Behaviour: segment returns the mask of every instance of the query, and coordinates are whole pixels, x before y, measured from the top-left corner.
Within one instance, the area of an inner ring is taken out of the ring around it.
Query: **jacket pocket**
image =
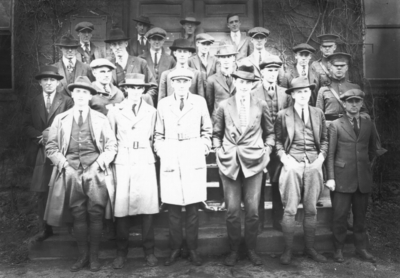
[[[337,161],[335,161],[334,165],[338,167],[344,168],[346,164],[345,162]]]

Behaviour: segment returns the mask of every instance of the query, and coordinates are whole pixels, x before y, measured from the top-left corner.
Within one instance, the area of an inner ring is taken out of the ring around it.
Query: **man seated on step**
[[[303,77],[299,77],[292,80],[290,88],[286,90],[286,94],[291,94],[295,104],[283,110],[279,111],[275,124],[276,146],[275,144],[276,152],[282,162],[279,180],[279,187],[284,208],[283,218],[281,223],[285,242],[285,249],[279,261],[285,265],[290,264],[292,256],[293,241],[295,229],[295,217],[297,213],[298,206],[302,200],[304,212],[303,228],[304,232],[305,248],[305,254],[309,256],[314,260],[318,262],[327,262],[326,258],[322,255],[318,254],[314,247],[314,242],[317,218],[317,210],[316,205],[324,186],[323,182],[322,167],[328,150],[327,131],[325,120],[323,113],[320,109],[308,105],[311,93],[315,86],[314,84],[309,84],[308,80]]]
[[[232,75],[234,84],[236,88],[236,95],[221,102],[214,118],[213,137],[213,144],[216,150],[216,159],[224,190],[225,200],[227,209],[226,220],[229,243],[231,253],[225,258],[225,265],[234,266],[238,259],[238,254],[241,236],[240,203],[243,197],[245,212],[245,240],[248,257],[254,265],[262,265],[262,261],[255,251],[259,225],[258,209],[261,191],[263,172],[269,161],[269,156],[275,143],[272,120],[266,102],[250,95],[253,84],[256,80],[253,65],[241,65]]]

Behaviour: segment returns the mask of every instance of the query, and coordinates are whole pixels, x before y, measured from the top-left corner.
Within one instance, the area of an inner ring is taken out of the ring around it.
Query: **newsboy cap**
[[[197,42],[207,42],[214,43],[215,39],[210,35],[206,33],[201,33],[196,35],[195,40]]]
[[[299,44],[293,47],[292,49],[294,53],[303,52],[315,53],[316,50],[311,45],[304,43],[300,43],[302,44]]]
[[[107,67],[111,69],[111,70],[116,69],[116,66],[107,59],[103,58],[99,58],[94,60],[90,63],[90,66],[92,69],[102,67]]]
[[[167,33],[164,29],[157,27],[150,29],[145,35],[146,38],[149,39],[153,37],[160,37],[164,39],[167,37]]]
[[[340,98],[342,101],[346,101],[346,100],[354,98],[361,99],[361,100],[364,99],[365,95],[365,93],[359,89],[352,89],[347,91],[340,96]]]
[[[187,69],[184,69],[180,68],[182,69],[177,69],[173,71],[169,74],[169,78],[172,80],[179,79],[183,79],[192,80],[194,77],[194,75],[192,71]]]
[[[261,62],[259,66],[261,70],[265,68],[280,68],[282,65],[283,64],[281,59],[276,55],[268,55],[268,56],[264,58]]]
[[[267,29],[262,27],[257,27],[253,28],[248,31],[248,35],[251,37],[253,37],[257,35],[262,35],[266,37],[268,37],[270,33],[271,32]]]
[[[94,25],[92,23],[88,22],[81,22],[77,24],[76,23],[75,30],[75,31],[80,32],[84,31],[82,30],[87,30],[91,32],[94,30]]]

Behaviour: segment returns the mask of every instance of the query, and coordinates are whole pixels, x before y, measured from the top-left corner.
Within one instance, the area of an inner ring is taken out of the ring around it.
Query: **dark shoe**
[[[191,250],[189,251],[190,257],[190,261],[191,261],[193,265],[197,266],[201,266],[202,265],[202,261],[200,257],[197,253],[196,250]]]
[[[88,265],[89,263],[89,257],[88,253],[85,253],[81,255],[75,263],[71,266],[70,271],[72,272],[76,272],[82,269]]]
[[[290,248],[285,248],[284,252],[283,253],[280,258],[280,263],[284,265],[289,265],[291,261],[292,256],[292,252]]]
[[[189,257],[189,251],[186,244],[182,244],[184,245],[182,246],[180,255],[182,259],[188,259]]]
[[[238,252],[236,251],[231,251],[227,257],[225,259],[224,264],[227,266],[234,266],[238,260]]]
[[[167,204],[163,203],[161,203],[159,209],[160,212],[166,211],[167,209]]]
[[[149,254],[151,255],[148,255],[145,257],[146,261],[146,265],[149,266],[151,266],[152,267],[157,265],[158,264],[158,260],[156,256],[153,254]]]
[[[43,241],[48,238],[52,236],[53,236],[53,231],[51,227],[49,228],[47,228],[40,232],[36,235],[35,236],[36,241],[40,242]]]
[[[255,250],[248,250],[247,254],[250,261],[252,262],[254,266],[263,265],[262,259],[256,254]]]
[[[164,264],[165,266],[169,266],[175,263],[178,259],[180,255],[180,249],[175,249],[177,250],[173,250],[170,256],[165,262]]]
[[[203,201],[204,202],[199,202],[199,209],[200,209],[206,212],[214,212],[215,210],[214,208],[210,206],[205,202]]]
[[[217,210],[220,211],[226,211],[227,209],[226,210],[226,206],[225,202],[222,202],[220,206],[219,206]]]
[[[362,259],[366,261],[368,261],[374,263],[376,262],[376,260],[373,255],[369,253],[366,249],[356,249],[355,253]]]
[[[117,256],[114,260],[112,264],[114,269],[121,269],[123,268],[125,263],[127,259],[126,257],[122,256]]]
[[[273,227],[275,230],[283,232],[282,231],[282,227],[280,221],[274,220],[273,223]]]
[[[98,258],[98,254],[91,254],[90,257],[90,271],[92,272],[96,272],[100,270],[101,269],[101,265]]]
[[[334,261],[339,263],[343,263],[344,261],[344,260],[343,256],[342,251],[341,249],[337,249],[334,254]]]
[[[308,248],[305,250],[305,254],[312,259],[317,262],[324,263],[328,262],[327,261],[326,257],[320,254],[313,248]]]
[[[316,206],[319,207],[323,207],[323,203],[321,202],[317,202]]]

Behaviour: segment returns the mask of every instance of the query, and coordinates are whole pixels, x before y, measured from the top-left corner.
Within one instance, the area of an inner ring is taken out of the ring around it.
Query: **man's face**
[[[267,37],[260,34],[257,35],[251,38],[251,42],[252,42],[255,49],[259,51],[263,49],[267,41]]]
[[[147,30],[148,32],[149,26],[140,22],[137,22],[136,27],[135,27],[139,35],[143,35],[146,34]]]
[[[92,37],[92,31],[86,29],[79,32],[78,31],[78,36],[80,40],[80,42],[85,43],[90,43],[90,41]]]
[[[329,69],[332,75],[335,79],[340,79],[344,78],[348,69],[348,66],[346,62],[342,61],[336,61],[334,60],[329,63],[330,66]]]
[[[127,52],[126,48],[128,45],[128,41],[118,41],[114,42],[111,42],[110,44],[110,48],[116,57],[117,56],[121,56],[125,53]]]
[[[304,66],[308,65],[310,60],[311,60],[311,54],[309,52],[305,51],[300,51],[295,54],[295,58],[297,62],[298,65]]]
[[[240,16],[233,16],[228,19],[227,27],[230,29],[231,32],[235,32],[240,31],[241,23],[239,17]]]
[[[182,25],[182,26],[185,31],[185,34],[189,35],[193,35],[195,31],[196,27],[196,24],[188,22],[187,22]]]
[[[190,56],[191,56],[191,52],[187,50],[182,49],[178,49],[174,51],[174,55],[176,58],[178,63],[181,64],[185,64],[187,63]]]
[[[235,78],[233,81],[234,86],[235,84],[236,90],[236,94],[239,99],[243,98],[250,93],[251,90],[253,85],[253,82],[251,81],[239,78]]]
[[[151,49],[155,51],[160,51],[158,50],[162,49],[163,45],[165,41],[166,40],[162,37],[158,36],[152,36],[149,40],[150,45]]]
[[[332,43],[325,43],[321,44],[320,49],[320,50],[324,57],[326,57],[332,54],[333,54],[336,49],[337,48],[336,43],[330,42]]]
[[[144,91],[145,91],[145,87],[143,86],[135,86],[131,85],[133,86],[125,86],[125,91],[127,94],[127,98],[133,102],[139,102]]]
[[[188,92],[191,85],[191,80],[183,78],[177,78],[172,81],[172,86],[174,90],[174,91],[178,98],[185,97],[186,97]]]
[[[226,69],[233,68],[234,62],[235,64],[236,56],[234,55],[229,55],[225,56],[220,56],[219,55],[218,60],[220,63],[222,68]]]
[[[266,67],[261,71],[263,76],[263,79],[270,83],[274,83],[278,80],[277,79],[279,72],[279,68],[275,68],[271,67],[270,68]]]
[[[357,115],[360,111],[363,104],[363,100],[356,98],[350,98],[352,99],[347,99],[344,101],[342,101],[343,104],[347,113],[348,113],[351,115]]]
[[[101,67],[93,69],[93,75],[95,76],[96,80],[97,81],[104,85],[108,84],[111,82],[112,76],[112,71],[109,67],[103,66],[105,67]]]
[[[203,42],[197,41],[199,42],[196,42],[197,47],[199,55],[200,54],[208,54],[210,49],[211,44],[212,43],[207,41]]]
[[[53,93],[56,89],[59,83],[59,82],[57,79],[49,77],[45,77],[40,80],[39,83],[43,90],[43,92],[48,93]]]
[[[82,88],[74,88],[74,89],[71,94],[72,98],[73,99],[76,106],[80,107],[84,107],[89,105],[89,101],[91,100],[92,96],[89,90]]]
[[[297,89],[295,90],[291,93],[292,97],[295,101],[295,103],[300,104],[298,105],[304,106],[308,104],[311,94],[311,90],[308,88],[300,88],[302,89]]]
[[[68,59],[72,59],[72,58],[76,57],[76,52],[77,48],[75,47],[60,47],[60,49],[64,58]]]

